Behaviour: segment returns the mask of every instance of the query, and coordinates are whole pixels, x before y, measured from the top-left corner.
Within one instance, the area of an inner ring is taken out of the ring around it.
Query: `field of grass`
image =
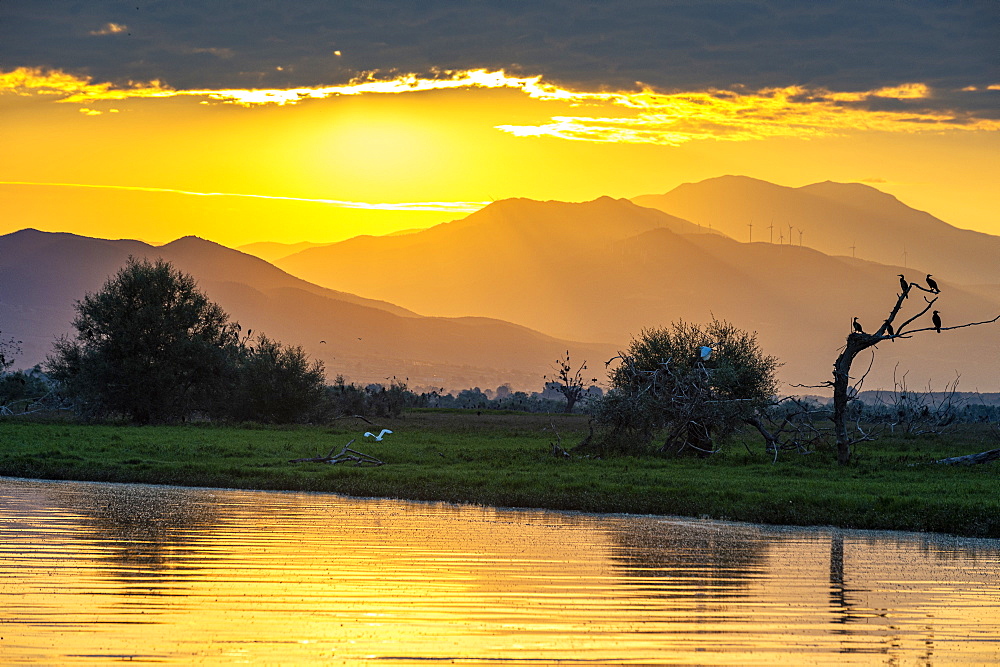
[[[587,429],[585,416],[416,411],[373,425],[349,418],[326,427],[227,427],[207,425],[145,427],[0,420],[0,476],[147,483],[239,488],[325,491],[353,495],[519,507],[694,516],[763,523],[945,532],[968,536],[1000,538],[1000,462],[976,466],[927,465],[935,459],[983,451],[1000,446],[989,427],[966,426],[949,435],[913,438],[887,437],[861,446],[856,462],[845,468],[836,467],[832,453],[784,454],[775,464],[756,440],[738,438],[711,459],[665,458],[558,458],[549,453],[558,433],[566,449],[580,441]],[[353,439],[355,448],[386,462],[378,467],[287,462],[291,459],[324,455]],[[365,430],[393,429],[380,444],[362,436]]]

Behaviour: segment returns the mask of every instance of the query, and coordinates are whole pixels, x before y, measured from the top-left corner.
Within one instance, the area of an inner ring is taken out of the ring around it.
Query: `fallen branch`
[[[336,446],[325,456],[319,456],[289,460],[289,463],[307,462],[316,463],[324,463],[335,464],[353,461],[356,466],[369,465],[378,466],[385,465],[383,462],[369,455],[350,449],[350,445],[354,443],[355,439],[351,439],[337,455],[332,454],[336,450]]]
[[[995,449],[989,451],[963,456],[949,458],[933,461],[937,464],[956,465],[970,465],[986,463],[1000,459],[1000,449]]]
[[[373,424],[367,418],[361,415],[342,415],[333,419],[336,420],[347,418],[357,418],[362,420],[369,424]]]
[[[558,442],[556,443],[551,443],[551,454],[554,456],[559,456],[568,458],[570,455],[562,446],[561,442],[561,437],[552,420],[550,418],[550,426],[556,437]]]

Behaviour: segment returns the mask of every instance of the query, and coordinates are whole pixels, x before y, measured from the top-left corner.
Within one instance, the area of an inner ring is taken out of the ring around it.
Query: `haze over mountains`
[[[981,284],[1000,281],[993,273],[999,253],[990,254],[997,237],[959,230],[865,186],[821,184],[806,192],[823,191],[822,197],[739,177],[710,180],[705,211],[722,200],[736,207],[749,188],[768,192],[774,206],[809,218],[814,235],[836,237],[836,230],[822,232],[849,212],[857,219],[865,213],[864,201],[872,200],[869,226],[890,225],[899,238],[913,238],[913,248],[938,247],[947,261],[904,267],[824,254],[810,247],[763,242],[743,243],[707,230],[726,230],[725,216],[699,218],[700,224],[624,201],[605,198],[579,204],[509,200],[497,202],[464,219],[404,237],[362,237],[300,252],[277,261],[279,266],[310,281],[393,302],[426,314],[446,315],[471,314],[517,322],[552,335],[573,339],[610,341],[622,347],[645,327],[661,326],[679,318],[700,322],[715,316],[759,332],[764,349],[784,361],[780,376],[788,383],[814,384],[824,381],[855,315],[873,331],[887,314],[898,292],[898,272],[920,281],[927,272],[936,274],[945,292],[937,306],[947,323],[979,321],[1000,313],[998,291]],[[908,383],[945,382],[961,373],[963,389],[996,387],[1000,373],[1000,325],[951,331],[947,337],[919,335],[912,340],[883,344],[867,386],[893,387],[893,372],[909,372]],[[952,275],[952,271],[978,285],[965,288]],[[726,182],[738,186],[731,192],[724,189]]]
[[[341,372],[351,381],[385,383],[394,376],[411,384],[455,388],[475,386],[495,387],[507,381],[519,387],[539,389],[554,360],[569,347],[594,359],[612,354],[613,346],[580,344],[556,339],[510,323],[474,317],[452,318],[425,317],[391,304],[319,287],[289,275],[260,259],[202,239],[186,237],[159,247],[129,240],[113,241],[24,230],[0,237],[0,332],[23,341],[19,366],[41,362],[57,335],[70,332],[74,301],[98,289],[130,256],[166,259],[198,280],[199,287],[244,326],[291,344],[301,345],[311,356],[325,360],[330,378]]]
[[[271,242],[244,247],[272,258],[275,264],[190,236],[156,248],[137,241],[109,241],[26,230],[0,238],[0,332],[25,340],[24,362],[34,363],[48,352],[53,336],[69,331],[73,301],[94,290],[131,255],[165,258],[197,278],[201,287],[236,319],[326,361],[329,374],[363,382],[409,377],[410,385],[494,387],[506,381],[518,388],[537,389],[555,359],[569,348],[574,360],[589,360],[593,376],[604,379],[603,363],[645,327],[664,326],[677,319],[704,322],[714,316],[758,333],[763,349],[785,363],[779,374],[784,383],[814,385],[829,379],[832,364],[856,315],[869,331],[877,329],[898,295],[898,272],[917,282],[932,272],[943,289],[937,304],[946,325],[989,319],[1000,313],[1000,238],[958,229],[864,185],[826,183],[792,189],[740,177],[726,177],[683,186],[665,195],[571,203],[513,199],[496,202],[460,220],[403,235],[358,237],[334,244],[303,244],[305,250]],[[962,390],[996,391],[1000,384],[1000,325],[995,324],[881,344],[865,389],[893,387],[893,375],[907,373],[910,388],[924,387],[929,378],[938,387],[960,375]],[[783,243],[769,243],[762,211],[789,216],[803,231],[803,245]],[[882,248],[889,257],[900,240],[906,240],[907,267],[863,259],[865,248]],[[856,235],[858,260],[839,249],[847,232]],[[909,299],[906,312],[915,313],[924,292]],[[753,212],[754,243],[747,243],[749,212]],[[930,326],[929,312],[917,325]]]
[[[634,197],[632,201],[719,230],[740,241],[749,241],[752,223],[753,240],[778,243],[783,235],[785,244],[803,245],[831,255],[855,256],[884,264],[923,269],[952,281],[967,284],[1000,284],[1000,237],[954,227],[927,213],[910,208],[893,196],[863,184],[826,182],[792,188],[742,176],[725,176],[682,185],[665,194]]]

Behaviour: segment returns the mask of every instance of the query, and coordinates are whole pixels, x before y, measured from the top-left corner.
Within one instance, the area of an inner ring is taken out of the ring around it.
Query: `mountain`
[[[739,240],[748,239],[752,229],[754,240],[779,242],[801,244],[831,255],[850,255],[884,264],[912,267],[931,272],[943,284],[1000,284],[1000,237],[957,228],[927,213],[911,208],[890,195],[864,184],[823,182],[798,188],[785,187],[742,176],[724,176],[695,183],[684,184],[665,194],[638,196],[631,201],[711,227]],[[925,275],[910,268],[914,279]]]
[[[349,292],[360,294],[391,294],[417,311],[442,316],[488,316],[494,312],[507,312],[509,321],[541,323],[548,330],[575,331],[568,323],[579,317],[590,318],[589,308],[583,311],[569,304],[594,289],[603,276],[595,267],[606,262],[609,251],[624,262],[630,251],[624,241],[654,229],[688,235],[704,231],[694,223],[622,200],[603,197],[587,203],[543,202],[526,199],[509,199],[496,202],[462,219],[403,236],[361,236],[319,248],[313,248],[275,261],[282,269],[319,285],[349,285]],[[611,327],[606,334],[598,327],[588,327],[580,333],[592,340],[619,340],[621,330]]]
[[[259,258],[272,263],[276,260],[310,248],[323,246],[327,244],[307,242],[291,243],[267,242],[257,242],[235,247],[236,250]]]
[[[519,388],[538,388],[557,357],[568,349],[594,359],[612,354],[613,346],[574,343],[547,336],[518,325],[487,318],[453,318],[425,317],[391,304],[317,286],[290,275],[260,259],[195,237],[186,237],[157,248],[135,240],[110,241],[67,234],[45,233],[28,229],[0,237],[0,332],[22,341],[23,353],[17,360],[19,366],[29,366],[43,360],[56,336],[70,332],[74,301],[99,288],[130,256],[163,258],[196,278],[201,289],[244,326],[290,344],[301,345],[311,356],[324,360],[331,376],[341,372],[349,381],[372,382],[408,378],[410,384],[454,388],[498,386],[506,381]]]
[[[622,346],[645,328],[666,325],[677,319],[704,322],[714,316],[759,333],[763,349],[785,363],[779,374],[787,384],[815,384],[828,380],[834,360],[855,315],[872,331],[897,298],[900,267],[821,253],[813,248],[756,242],[743,243],[626,200],[601,199],[578,204],[508,200],[494,203],[462,220],[403,237],[361,237],[285,257],[277,265],[318,284],[331,285],[372,298],[385,299],[429,315],[467,314],[513,321],[554,336],[578,340],[608,340]],[[893,387],[893,372],[907,373],[910,386],[922,386],[929,379],[940,384],[962,374],[962,388],[994,389],[1000,377],[1000,324],[915,337],[881,345],[867,388]],[[937,305],[947,324],[983,320],[1000,313],[1000,295],[984,287],[965,288],[946,281]],[[916,292],[906,303],[907,314],[923,301]],[[915,279],[931,269],[912,266],[907,272]],[[929,314],[921,321],[929,327]]]

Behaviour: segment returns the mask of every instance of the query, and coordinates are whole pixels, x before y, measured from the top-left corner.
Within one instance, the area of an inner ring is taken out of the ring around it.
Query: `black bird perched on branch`
[[[932,321],[937,333],[940,333],[941,331],[942,322],[938,311],[934,309],[932,316]]]
[[[865,333],[862,326],[858,321],[858,317],[854,317],[853,320],[853,328],[855,332],[860,333]]]
[[[885,324],[886,331],[890,337],[894,336],[895,334],[893,326],[887,320]],[[890,338],[891,342],[895,343],[894,342],[894,339]]]
[[[908,298],[908,292],[909,286],[903,274],[898,274],[900,279],[900,283],[902,291],[904,298]]]
[[[932,290],[936,293],[940,292],[938,285],[935,280],[932,279],[931,274],[927,274],[926,281],[931,290]]]

